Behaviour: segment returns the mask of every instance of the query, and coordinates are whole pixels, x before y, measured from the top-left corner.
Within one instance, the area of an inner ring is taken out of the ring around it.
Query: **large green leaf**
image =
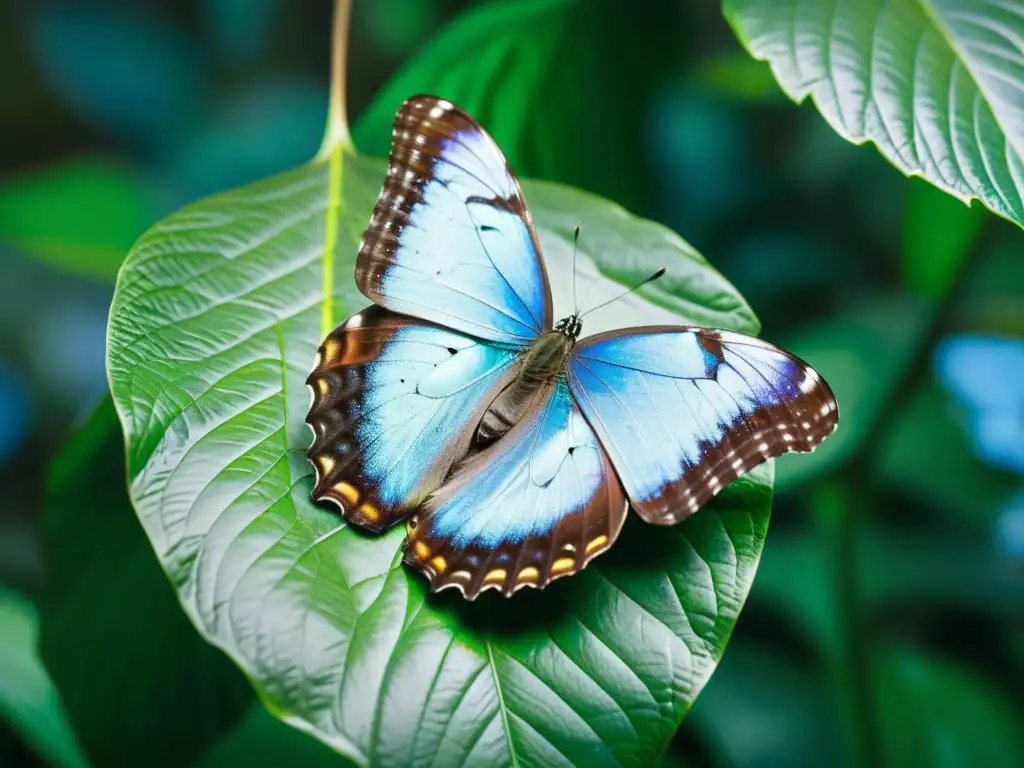
[[[724,0],[725,13],[741,41],[756,58],[768,60],[780,84],[792,99],[799,102],[810,96],[836,132],[854,143],[873,141],[890,161],[904,173],[921,176],[964,201],[979,197],[990,210],[1024,225],[1024,17],[1018,3],[1001,0]]]
[[[644,204],[645,158],[616,148],[637,145],[646,100],[661,83],[656,75],[677,64],[679,57],[678,10],[670,0],[654,0],[641,4],[622,3],[617,0],[492,0],[464,13],[419,51],[379,93],[353,127],[357,146],[367,154],[386,155],[392,118],[403,99],[424,91],[453,100],[490,127],[513,167],[522,175],[568,183],[610,197],[632,209]]]
[[[194,204],[155,226],[135,245],[120,276],[111,316],[108,359],[114,398],[127,437],[130,490],[139,517],[190,618],[199,630],[240,665],[274,714],[315,735],[360,764],[650,764],[659,754],[719,659],[750,585],[767,528],[771,495],[770,465],[729,487],[704,511],[676,529],[653,528],[631,521],[615,549],[582,573],[540,592],[468,603],[455,596],[426,594],[424,580],[400,565],[401,530],[373,539],[339,523],[334,513],[310,503],[311,471],[303,455],[311,437],[303,421],[310,395],[303,383],[323,332],[366,304],[351,280],[356,246],[383,178],[384,163],[355,155],[344,143],[321,159],[287,174]],[[548,261],[557,307],[568,308],[573,228],[581,223],[580,287],[594,302],[663,264],[670,270],[662,281],[588,318],[588,332],[619,324],[676,320],[755,332],[757,320],[729,284],[677,236],[606,201],[558,185],[525,184]]]
[[[867,431],[892,388],[905,373],[913,351],[921,342],[935,309],[928,302],[894,294],[885,294],[865,298],[813,326],[804,328],[785,342],[785,346],[808,361],[831,385],[836,395],[845,426],[809,456],[783,456],[778,463],[778,488],[781,492],[790,490],[841,465],[853,456],[867,436]]]
[[[124,479],[123,442],[114,407],[108,397],[69,440],[52,465],[46,497],[44,525],[49,571],[39,615],[43,657],[66,704],[70,721],[95,765],[193,765],[211,768],[249,764],[346,765],[345,761],[324,745],[273,718],[259,702],[245,678],[221,652],[204,642],[189,624],[132,509]],[[60,732],[43,732],[51,754],[63,746]],[[0,675],[0,700],[5,682],[19,677]],[[72,764],[76,761],[54,759],[56,765]],[[88,503],[83,503],[83,488],[88,488]]]

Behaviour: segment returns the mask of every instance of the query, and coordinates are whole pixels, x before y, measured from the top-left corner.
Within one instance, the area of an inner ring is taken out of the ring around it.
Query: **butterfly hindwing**
[[[488,587],[509,595],[522,586],[543,587],[553,579],[580,571],[590,559],[606,550],[616,539],[626,514],[625,495],[606,454],[572,398],[564,379],[538,392],[533,409],[503,437],[457,466],[448,481],[410,518],[404,560],[428,575],[433,590],[455,586],[470,600]]]
[[[307,420],[316,435],[307,455],[318,472],[313,499],[334,501],[347,521],[371,530],[383,530],[401,519],[443,480],[453,463],[465,455],[476,427],[488,403],[515,373],[518,355],[456,332],[374,306],[350,318],[326,338],[320,348],[318,363],[307,381],[314,394]]]
[[[620,330],[588,338],[578,344],[567,362],[570,389],[612,460],[634,509],[647,522],[670,525],[690,515],[730,482],[769,458],[791,451],[811,451],[837,426],[837,403],[829,387],[809,365],[769,343],[738,333],[698,328],[652,327]]]
[[[475,120],[458,107],[436,97],[420,96],[407,100],[399,110],[394,124],[388,174],[358,252],[356,284],[368,298],[387,309],[422,318],[483,339],[523,345],[552,327],[551,293],[535,230],[519,184],[497,145]]]

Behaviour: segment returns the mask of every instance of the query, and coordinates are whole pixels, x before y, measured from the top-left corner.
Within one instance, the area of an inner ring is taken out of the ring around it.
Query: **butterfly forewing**
[[[320,347],[318,363],[307,382],[313,390],[313,401],[307,419],[316,435],[308,454],[318,474],[313,496],[315,500],[330,500],[340,507],[346,520],[369,530],[382,530],[405,518],[411,509],[441,482],[454,462],[463,457],[486,406],[514,374],[518,355],[456,332],[374,306],[354,316],[328,336]]]
[[[543,587],[555,578],[575,573],[615,542],[626,513],[625,495],[606,454],[572,398],[563,380],[538,393],[536,406],[506,435],[456,468],[451,477],[410,520],[404,560],[427,574],[433,589],[456,588],[471,600],[485,589],[497,589],[507,596],[523,586]]]
[[[525,344],[552,327],[551,294],[536,234],[520,187],[497,145],[472,117],[450,103],[427,95],[406,100],[395,119],[387,177],[359,249],[355,279],[360,290],[376,304],[492,341]]]
[[[569,385],[582,410],[608,452],[635,510],[647,523],[672,524],[692,514],[730,482],[770,458],[792,451],[811,451],[834,430],[838,420],[837,404],[829,387],[811,367],[794,356],[762,340],[736,333],[699,328],[651,327],[613,331],[586,339],[577,346],[568,362]]]

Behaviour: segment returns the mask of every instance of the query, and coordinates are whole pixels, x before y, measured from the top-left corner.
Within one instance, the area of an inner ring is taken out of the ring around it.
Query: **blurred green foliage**
[[[85,759],[75,741],[74,734],[65,717],[59,695],[37,655],[36,642],[38,631],[37,609],[29,599],[13,591],[0,587],[0,717],[12,726],[28,747],[53,765],[72,767],[87,765]],[[0,734],[0,749],[11,747],[5,743],[4,734]]]
[[[936,365],[935,348],[952,332],[1017,339],[1024,335],[1024,232],[915,180],[906,180],[873,151],[844,143],[810,105],[795,108],[742,50],[715,4],[653,4],[505,2],[497,15],[457,0],[355,1],[350,100],[359,147],[383,155],[392,111],[408,90],[437,91],[481,113],[520,172],[592,189],[679,230],[748,297],[764,323],[764,336],[790,346],[822,371],[839,395],[843,426],[818,454],[779,461],[775,513],[758,578],[724,660],[679,732],[665,764],[759,766],[887,764],[1020,765],[1024,760],[1019,728],[1024,708],[1024,478],[989,462],[975,430],[993,386],[1019,399],[1024,373],[981,357],[972,389],[953,388]],[[77,434],[52,471],[43,517],[43,469],[102,390],[103,329],[113,278],[128,245],[147,225],[187,200],[301,164],[317,149],[325,110],[329,3],[221,0],[21,4],[6,0],[0,32],[0,119],[19,139],[0,158],[0,444],[15,446],[0,457],[0,579],[5,585],[0,612],[0,763],[82,764],[115,765],[129,729],[151,764],[334,761],[327,749],[268,715],[230,662],[200,641],[180,612],[125,497],[118,434]],[[111,550],[73,550],[76,526],[101,532]],[[509,88],[508,110],[487,112],[488,93]],[[35,603],[42,609],[42,662],[35,652]],[[126,594],[147,610],[121,608]]]
[[[108,281],[113,280],[129,247],[153,220],[157,208],[141,179],[127,169],[100,158],[83,156],[6,180],[0,191],[0,240],[49,263],[58,270]]]

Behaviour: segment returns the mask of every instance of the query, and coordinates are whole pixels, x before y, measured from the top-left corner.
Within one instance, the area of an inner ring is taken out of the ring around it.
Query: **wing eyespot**
[[[530,566],[521,570],[517,578],[517,586],[536,583],[540,574],[538,569],[534,566]]]
[[[602,534],[591,540],[587,545],[585,551],[588,557],[603,547],[608,543],[608,537]]]

